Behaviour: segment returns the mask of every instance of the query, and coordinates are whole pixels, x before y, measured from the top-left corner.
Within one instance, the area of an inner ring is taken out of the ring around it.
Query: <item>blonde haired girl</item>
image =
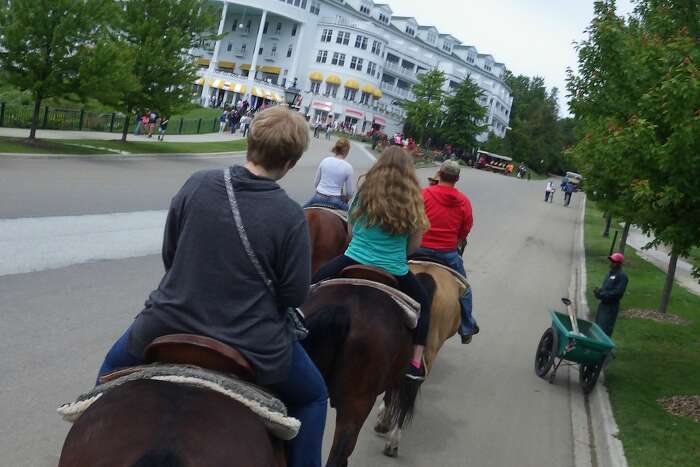
[[[423,199],[412,160],[402,148],[393,146],[385,150],[380,158],[361,180],[359,189],[350,209],[349,216],[352,238],[345,254],[337,257],[321,268],[313,277],[313,282],[318,282],[338,275],[347,266],[359,264],[377,267],[393,275],[399,283],[398,288],[421,304],[421,313],[414,335],[414,355],[407,371],[408,378],[423,380],[426,374],[422,364],[422,356],[427,337],[430,317],[430,301],[425,291],[408,267],[407,257],[419,248],[423,234],[430,226],[424,210]]]

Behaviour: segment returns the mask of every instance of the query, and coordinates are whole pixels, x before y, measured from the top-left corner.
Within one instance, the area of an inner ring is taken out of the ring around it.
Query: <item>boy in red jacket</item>
[[[473,225],[472,207],[470,200],[455,187],[460,175],[460,166],[456,161],[446,160],[441,166],[437,174],[437,183],[422,190],[426,213],[430,221],[430,229],[424,234],[420,248],[415,254],[433,257],[452,268],[466,277],[463,262],[458,246],[465,241]],[[472,315],[472,291],[470,287],[460,300],[461,310],[461,322],[459,331],[463,345],[470,343],[473,335],[479,333],[479,328]]]

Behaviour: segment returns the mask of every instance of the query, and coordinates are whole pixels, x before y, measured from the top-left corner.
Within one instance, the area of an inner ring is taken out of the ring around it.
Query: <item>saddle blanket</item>
[[[442,269],[452,274],[452,275],[459,284],[465,288],[465,290],[470,288],[470,285],[466,277],[461,274],[455,270],[445,265],[438,262],[419,259],[414,260],[408,260],[409,265],[413,264],[420,265],[425,265],[434,266]]]
[[[139,380],[152,380],[163,381],[208,389],[225,395],[247,407],[258,416],[271,434],[283,440],[293,439],[297,434],[300,427],[300,421],[287,415],[287,410],[283,403],[268,392],[260,387],[240,379],[232,375],[224,374],[194,366],[162,364],[154,364],[137,367],[134,371],[116,379],[97,386],[90,391],[78,397],[76,401],[62,405],[56,410],[67,422],[73,422],[105,393],[128,382]]]
[[[420,314],[420,304],[416,301],[406,294],[385,284],[365,279],[355,278],[338,278],[334,279],[329,279],[312,285],[310,292],[311,293],[320,288],[329,286],[340,285],[364,286],[374,288],[383,292],[390,296],[401,309],[404,313],[406,324],[409,329],[415,329],[417,326],[418,318]]]

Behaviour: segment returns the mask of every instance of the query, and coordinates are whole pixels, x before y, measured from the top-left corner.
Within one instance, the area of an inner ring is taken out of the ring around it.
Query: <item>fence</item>
[[[61,109],[44,106],[38,116],[37,129],[88,131],[96,131],[122,133],[125,122],[125,115],[117,112],[107,113],[90,112],[83,109]],[[191,134],[210,133],[218,131],[218,118],[200,118],[186,119],[182,116],[170,120],[168,127],[168,134]],[[33,110],[32,106],[13,105],[0,102],[0,127],[23,128],[30,128]],[[134,128],[134,120],[133,116],[127,120],[131,132]]]

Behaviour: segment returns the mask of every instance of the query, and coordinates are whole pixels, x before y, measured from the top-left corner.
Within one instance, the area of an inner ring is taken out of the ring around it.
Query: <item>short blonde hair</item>
[[[268,170],[282,170],[289,161],[293,167],[308,147],[309,142],[308,125],[302,115],[285,107],[278,106],[259,112],[253,119],[247,138],[247,160],[263,167]]]
[[[347,138],[343,137],[338,140],[332,148],[332,152],[337,155],[346,156],[349,154],[350,148],[350,144]]]

